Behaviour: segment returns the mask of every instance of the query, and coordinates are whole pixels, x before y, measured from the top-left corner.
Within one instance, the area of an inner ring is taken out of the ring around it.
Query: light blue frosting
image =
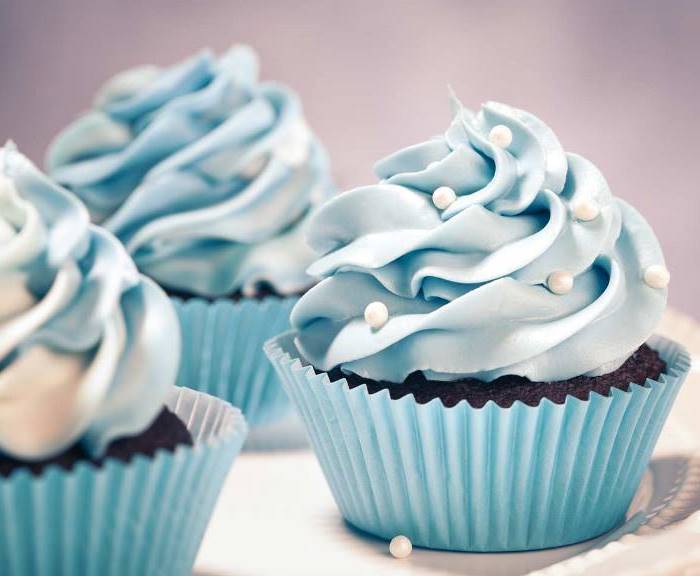
[[[612,196],[602,175],[593,164],[578,155],[565,153],[552,131],[532,114],[501,104],[487,102],[476,115],[458,105],[456,116],[444,135],[404,149],[377,163],[376,172],[383,182],[345,192],[327,203],[309,223],[309,242],[322,256],[308,271],[325,278],[302,298],[290,316],[302,354],[323,371],[337,366],[366,378],[399,382],[416,370],[432,379],[447,380],[469,377],[491,380],[507,374],[523,375],[534,381],[552,381],[608,372],[618,367],[651,335],[666,305],[667,289],[652,288],[642,280],[648,266],[665,264],[658,241],[645,220],[628,204]],[[384,326],[374,330],[363,320],[365,307],[376,300],[386,304],[390,318]],[[574,288],[567,294],[554,294],[547,286],[548,277],[557,270],[574,274]],[[440,185],[453,188],[458,198],[444,211],[434,207],[431,195]],[[587,222],[574,217],[572,207],[584,199],[600,206],[599,216]],[[505,149],[491,143],[488,136],[495,125],[505,125],[512,131],[512,143]]]
[[[122,245],[110,233],[89,224],[88,212],[76,198],[49,180],[10,144],[0,149],[0,318],[0,451],[25,460],[48,458],[79,441],[90,454],[98,458],[112,440],[141,433],[162,410],[170,388],[174,383],[179,362],[180,344],[178,320],[169,299],[155,283],[140,275]]]
[[[299,293],[314,281],[304,272],[314,257],[304,241],[302,229],[314,205],[327,197],[332,190],[326,153],[304,122],[301,105],[296,95],[281,85],[257,82],[258,66],[256,54],[248,47],[238,45],[218,59],[207,50],[171,68],[142,67],[123,72],[107,83],[97,96],[94,107],[56,138],[49,150],[46,163],[52,176],[83,199],[95,221],[100,222],[122,240],[140,269],[166,287],[210,297],[225,295],[240,290],[251,294],[260,283],[270,283],[279,294]]]

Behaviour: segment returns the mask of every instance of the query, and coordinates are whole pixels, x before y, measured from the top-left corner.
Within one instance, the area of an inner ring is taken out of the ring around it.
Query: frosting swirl
[[[250,295],[260,283],[268,283],[280,294],[298,293],[314,281],[304,272],[314,257],[304,242],[302,228],[314,205],[331,192],[328,162],[324,150],[306,125],[298,97],[284,86],[257,82],[258,59],[250,48],[237,45],[219,59],[207,50],[169,69],[142,67],[127,71],[110,80],[97,95],[94,108],[57,137],[48,151],[47,163],[51,175],[85,201],[93,217],[121,239],[141,270],[166,287],[210,297],[225,295],[240,290]]]
[[[87,212],[78,200],[46,178],[10,144],[0,150],[0,372],[0,451],[25,460],[49,458],[79,441],[90,454],[98,458],[112,440],[142,432],[161,411],[170,386],[174,383],[179,361],[180,344],[178,320],[165,294],[151,281],[141,276],[120,243],[110,234],[89,224]]]
[[[326,277],[300,300],[291,317],[300,350],[313,365],[326,371],[336,366],[367,378],[400,382],[413,371],[423,371],[429,379],[447,380],[471,377],[489,380],[512,373],[538,381],[553,381],[608,372],[618,367],[649,337],[664,311],[667,295],[665,286],[652,287],[643,280],[650,267],[663,267],[663,256],[657,240],[646,221],[628,204],[612,196],[601,173],[586,158],[565,153],[553,132],[532,114],[500,104],[487,102],[476,115],[460,106],[446,134],[400,151],[376,164],[381,183],[348,191],[325,204],[309,225],[309,243],[323,255],[308,272]],[[389,320],[375,329],[362,318],[366,307],[377,300],[388,308]],[[431,196],[444,185],[451,189],[445,209],[436,208],[444,199]]]

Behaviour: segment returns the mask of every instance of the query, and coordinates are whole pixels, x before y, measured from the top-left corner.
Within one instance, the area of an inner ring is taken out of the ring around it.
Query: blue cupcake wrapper
[[[183,344],[182,356],[177,385],[190,387],[224,399],[242,410],[249,425],[255,427],[278,421],[291,412],[291,405],[274,370],[266,359],[262,348],[265,341],[289,329],[289,313],[299,297],[276,298],[270,297],[262,300],[246,299],[236,302],[220,298],[212,302],[196,298],[184,301],[172,297],[181,324]]]
[[[189,575],[210,516],[232,462],[241,447],[248,428],[240,411],[218,399],[183,388],[176,388],[167,404],[189,428],[195,446],[180,446],[173,452],[159,451],[152,457],[136,456],[128,464],[109,459],[101,469],[82,461],[69,472],[52,466],[39,476],[32,476],[29,471],[19,469],[8,478],[0,480],[0,574],[44,576],[65,575]]]
[[[691,361],[686,351],[672,341],[655,337],[650,342],[669,365],[658,381],[647,380],[643,385],[631,384],[627,392],[614,388],[608,397],[592,392],[586,401],[570,396],[560,405],[545,399],[533,408],[518,401],[506,409],[491,401],[481,408],[472,408],[465,400],[447,409],[438,398],[426,404],[417,404],[411,394],[392,401],[387,390],[368,395],[365,386],[349,389],[344,378],[330,383],[328,373],[318,373],[303,360],[294,343],[293,331],[269,341],[264,348],[301,414],[313,446],[342,516],[355,527],[388,540],[399,534],[407,535],[415,545],[438,549],[466,551],[509,551],[541,549],[566,545],[596,537],[622,524],[674,399],[688,371]]]

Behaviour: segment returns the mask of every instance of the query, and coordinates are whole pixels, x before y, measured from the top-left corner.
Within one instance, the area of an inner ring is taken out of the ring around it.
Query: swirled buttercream
[[[87,212],[77,199],[50,181],[9,143],[0,150],[0,450],[19,459],[33,460],[51,457],[78,441],[93,457],[99,457],[112,440],[141,433],[161,411],[170,386],[174,383],[179,361],[180,344],[178,320],[168,299],[156,284],[140,275],[123,247],[112,235],[89,224]]]
[[[371,379],[399,382],[416,370],[432,379],[447,380],[469,377],[491,380],[511,373],[538,381],[556,381],[584,374],[598,374],[614,370],[650,336],[664,309],[668,295],[664,286],[653,287],[644,282],[645,269],[665,263],[658,241],[645,220],[629,204],[612,196],[602,175],[592,163],[578,155],[565,153],[553,132],[534,115],[505,105],[487,102],[476,115],[460,106],[446,134],[397,152],[375,165],[381,183],[348,191],[328,202],[309,223],[309,243],[322,255],[308,271],[325,278],[301,299],[291,316],[300,350],[318,369],[338,367]],[[372,328],[363,318],[364,310],[372,302],[384,303],[390,316],[380,328]]]
[[[110,80],[97,95],[94,108],[59,135],[50,148],[46,163],[52,176],[83,199],[92,215],[124,243],[140,269],[167,288],[210,297],[222,296],[240,290],[250,295],[259,284],[268,283],[280,294],[301,292],[314,281],[305,272],[314,255],[304,243],[302,229],[313,206],[328,195],[331,189],[328,163],[324,150],[306,125],[297,95],[281,85],[257,82],[257,58],[250,48],[238,45],[218,59],[207,50],[171,68],[142,67],[127,71]]]

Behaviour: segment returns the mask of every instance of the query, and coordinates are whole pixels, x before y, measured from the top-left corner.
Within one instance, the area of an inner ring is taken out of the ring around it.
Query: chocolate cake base
[[[88,461],[99,467],[108,459],[116,459],[123,462],[127,462],[134,456],[139,454],[150,457],[160,450],[174,451],[177,446],[184,445],[192,446],[192,438],[184,423],[174,414],[165,407],[150,427],[137,436],[123,438],[113,441],[108,447],[104,456],[98,460],[94,460],[77,444],[61,454],[50,459],[36,462],[28,462],[17,460],[8,456],[0,455],[0,477],[8,477],[15,469],[24,468],[30,470],[33,474],[38,475],[48,466],[55,465],[67,470],[72,469],[75,464],[81,461]]]
[[[643,384],[647,378],[656,380],[666,370],[666,364],[656,351],[650,348],[645,344],[640,347],[623,365],[613,372],[595,377],[581,376],[562,381],[546,382],[533,382],[521,376],[509,375],[487,382],[472,378],[445,382],[426,379],[422,372],[415,372],[409,375],[403,383],[396,383],[369,380],[353,374],[344,374],[337,368],[328,373],[332,381],[345,377],[351,389],[364,385],[371,394],[388,388],[391,399],[398,399],[408,394],[412,394],[418,404],[425,404],[438,397],[447,408],[453,406],[465,399],[473,408],[482,408],[490,399],[503,408],[511,407],[514,402],[518,400],[529,406],[536,406],[544,397],[557,404],[563,404],[568,395],[585,400],[592,391],[608,396],[612,387],[627,391],[630,383]]]
[[[245,299],[263,300],[267,298],[276,298],[299,297],[303,295],[306,291],[288,295],[281,294],[276,291],[273,286],[268,283],[262,283],[257,286],[255,294],[251,296],[246,296],[239,290],[223,297],[234,302],[238,302]],[[194,298],[200,298],[209,301],[217,300],[220,297],[210,297],[197,295],[183,291],[169,289],[165,289],[167,294],[172,297],[178,298],[184,301]]]

